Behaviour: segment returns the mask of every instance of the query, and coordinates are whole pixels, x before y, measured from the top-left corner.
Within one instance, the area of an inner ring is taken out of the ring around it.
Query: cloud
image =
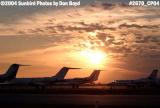
[[[70,41],[68,40],[74,39],[72,38],[74,37],[61,35],[57,36],[42,36],[38,35],[40,36],[35,35],[30,36],[26,35],[22,35],[20,36],[0,36],[0,53],[8,53],[21,52],[30,50],[43,49],[53,46],[55,47],[59,45],[65,43],[69,43]]]
[[[160,36],[154,35],[156,36],[152,35],[154,36],[137,36],[135,42],[138,43],[149,43],[150,42],[155,43],[159,43],[160,41]]]
[[[101,8],[105,10],[111,10],[115,8],[117,6],[114,4],[109,3],[105,3],[97,2],[99,3],[93,4],[90,6],[93,8]]]
[[[159,27],[159,25],[145,25],[131,24],[127,24],[126,23],[119,25],[119,28],[122,29],[125,27],[126,28],[130,28],[143,29],[141,28],[150,29],[158,29]]]

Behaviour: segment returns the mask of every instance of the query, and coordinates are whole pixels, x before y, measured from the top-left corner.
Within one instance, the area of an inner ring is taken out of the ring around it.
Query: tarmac
[[[31,88],[17,88],[11,89],[1,88],[0,91],[0,106],[4,108],[5,107],[10,108],[8,107],[25,108],[30,108],[34,107],[35,108],[45,108],[75,108],[147,108],[160,108],[160,96],[159,89],[118,89],[112,90],[105,88],[78,88],[74,89],[70,88],[50,88],[43,90],[39,90]]]
[[[78,107],[85,108],[98,108],[109,107],[124,108],[124,107],[128,108],[139,107],[139,108],[146,107],[155,108],[153,107],[159,108],[160,106],[160,96],[154,95],[74,95],[65,95],[47,94],[0,94],[0,104],[1,106],[10,107],[20,107],[27,108],[34,107],[39,108],[37,107],[43,108],[41,107],[56,108],[80,108]]]

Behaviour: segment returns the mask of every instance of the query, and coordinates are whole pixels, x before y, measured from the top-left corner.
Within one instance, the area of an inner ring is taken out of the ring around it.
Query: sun
[[[81,55],[83,59],[86,59],[84,60],[91,64],[94,65],[102,65],[105,61],[107,57],[107,54],[99,50],[95,50],[87,49],[89,50],[85,50],[81,51]]]
[[[97,32],[89,32],[87,33],[91,36],[96,36],[97,34]]]

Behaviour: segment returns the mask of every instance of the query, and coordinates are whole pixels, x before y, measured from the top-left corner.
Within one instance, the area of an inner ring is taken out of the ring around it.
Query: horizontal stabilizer
[[[57,80],[63,80],[64,79],[66,75],[70,68],[71,69],[82,69],[80,68],[76,68],[68,67],[64,67],[54,76],[52,77],[56,77]]]

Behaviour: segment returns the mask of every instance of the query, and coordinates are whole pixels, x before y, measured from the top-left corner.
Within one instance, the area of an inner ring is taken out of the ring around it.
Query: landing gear
[[[77,85],[73,84],[72,87],[73,88],[79,88],[79,85]]]

